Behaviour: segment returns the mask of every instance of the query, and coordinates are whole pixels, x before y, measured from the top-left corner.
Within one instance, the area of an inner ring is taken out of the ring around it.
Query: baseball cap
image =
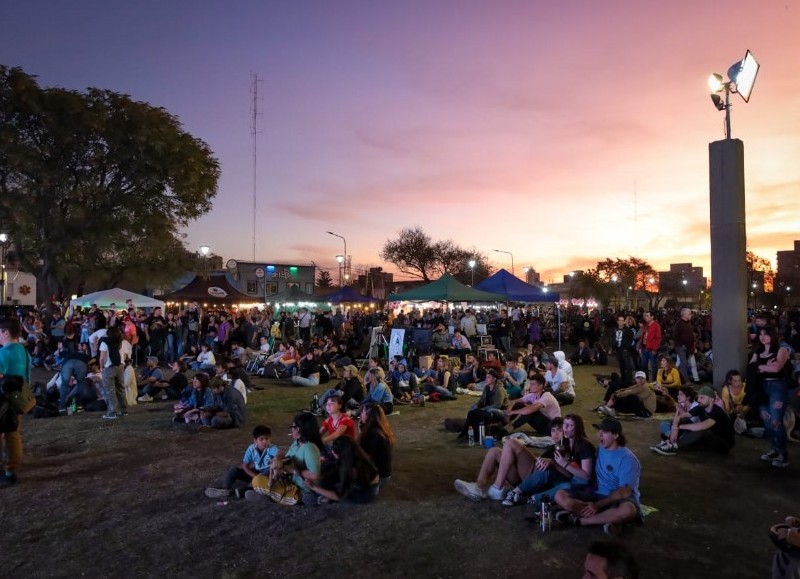
[[[697,391],[698,395],[703,395],[712,398],[716,398],[716,393],[714,389],[709,386],[703,386]]]
[[[636,378],[642,378],[647,379],[647,376],[645,372],[643,371],[637,371],[634,376]]]
[[[611,418],[605,418],[598,424],[593,424],[594,428],[600,430],[608,432],[615,434],[622,434],[622,424],[618,420]]]

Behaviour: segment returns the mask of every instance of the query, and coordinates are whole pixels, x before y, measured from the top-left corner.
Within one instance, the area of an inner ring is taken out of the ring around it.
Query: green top
[[[308,442],[300,444],[298,441],[294,441],[286,453],[286,458],[291,458],[295,468],[295,472],[293,475],[293,482],[304,491],[311,492],[301,474],[301,471],[307,470],[319,476],[321,471],[320,456],[320,452],[317,446],[313,443]]]
[[[13,342],[0,348],[0,375],[7,375],[20,376],[24,378],[26,382],[30,384],[31,378],[31,358],[27,351],[22,345],[17,342]]]

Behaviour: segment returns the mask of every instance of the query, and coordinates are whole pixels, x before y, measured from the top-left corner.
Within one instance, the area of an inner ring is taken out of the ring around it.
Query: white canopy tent
[[[134,306],[138,308],[150,308],[159,307],[164,308],[166,304],[162,301],[145,295],[138,294],[119,288],[113,288],[84,295],[70,301],[70,308],[80,307],[87,308],[94,304],[101,308],[108,308],[112,303],[119,309],[125,309],[127,300],[131,300]]]

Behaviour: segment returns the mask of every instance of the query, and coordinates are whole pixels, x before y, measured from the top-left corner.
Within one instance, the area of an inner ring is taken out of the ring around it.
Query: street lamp
[[[687,290],[688,280],[684,279],[683,278],[682,283],[684,291],[684,305],[686,305],[687,297]]]
[[[5,304],[6,298],[6,286],[5,288],[6,277],[5,273],[6,269],[5,263],[6,259],[6,251],[10,243],[8,235],[5,233],[0,233],[0,305]]]
[[[341,255],[336,255],[336,259],[339,265],[338,278],[339,276],[339,286],[342,287],[343,275],[342,269],[342,265],[344,261],[344,256],[340,254]]]
[[[344,276],[345,280],[349,279],[348,267],[347,246],[346,240],[344,236],[338,234],[331,231],[326,231],[327,234],[337,237],[343,240],[344,247],[343,260],[343,268]]]
[[[748,49],[745,57],[731,66],[728,71],[729,82],[724,82],[721,74],[713,73],[708,78],[708,85],[711,92],[711,98],[714,105],[719,111],[725,111],[725,133],[726,139],[731,139],[730,112],[730,93],[740,94],[744,101],[748,103],[760,65]],[[719,93],[725,92],[724,103]]]
[[[516,276],[515,275],[514,264],[514,260],[513,255],[511,252],[503,250],[493,249],[493,251],[508,254],[511,258],[512,275]]]
[[[199,249],[200,255],[205,258],[209,257],[210,251],[210,247],[206,245],[203,245],[199,247]]]
[[[476,260],[472,259],[471,258],[468,262],[468,266],[470,267],[471,271],[471,287],[474,287],[474,269],[476,265]]]

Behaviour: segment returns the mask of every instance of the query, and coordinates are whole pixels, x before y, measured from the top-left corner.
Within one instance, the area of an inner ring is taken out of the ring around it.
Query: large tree
[[[83,286],[110,284],[129,277],[154,279],[186,269],[191,264],[191,253],[185,250],[180,229],[210,210],[219,175],[219,166],[208,145],[184,131],[178,119],[165,110],[110,91],[91,88],[85,92],[40,87],[34,77],[17,68],[0,67],[0,222],[12,240],[19,265],[35,274],[41,295],[63,298]]]
[[[396,239],[389,239],[384,243],[381,253],[382,259],[395,265],[401,273],[421,278],[426,282],[448,273],[464,282],[471,279],[472,271],[468,264],[469,260],[476,260],[476,265],[474,271],[476,280],[486,278],[490,272],[487,256],[477,251],[462,248],[451,240],[434,241],[420,226],[402,228]]]
[[[613,259],[607,258],[597,263],[596,267],[589,270],[573,278],[572,286],[573,291],[596,297],[605,305],[610,305],[612,301],[616,304],[624,302],[633,307],[637,306],[640,295],[646,299],[648,309],[654,308],[661,299],[660,287],[658,283],[658,274],[652,266],[645,260],[633,256],[626,259]]]

